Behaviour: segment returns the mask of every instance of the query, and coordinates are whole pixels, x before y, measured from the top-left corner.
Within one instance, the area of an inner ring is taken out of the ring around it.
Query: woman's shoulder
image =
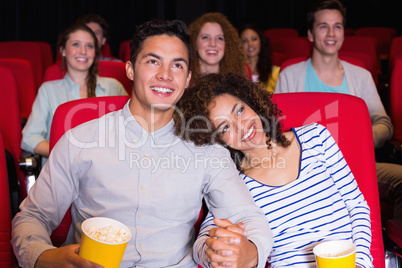
[[[327,131],[326,127],[318,123],[314,122],[313,123],[307,124],[299,127],[295,127],[293,128],[296,134],[300,134],[305,135],[310,133],[310,134],[314,135],[318,133],[322,133],[323,131]]]
[[[42,83],[38,90],[38,94],[41,93],[47,93],[54,92],[54,91],[58,92],[60,88],[66,88],[65,82],[63,77],[63,79],[54,80],[48,81]]]

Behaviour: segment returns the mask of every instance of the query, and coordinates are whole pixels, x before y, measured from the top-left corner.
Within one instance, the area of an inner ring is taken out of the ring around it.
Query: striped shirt
[[[334,240],[351,240],[357,245],[356,258],[356,264],[366,268],[372,266],[372,257],[370,253],[371,237],[370,210],[338,146],[326,128],[318,124],[311,124],[306,126],[293,129],[301,149],[299,172],[297,179],[283,186],[270,186],[259,182],[245,175],[243,178],[254,200],[263,211],[270,224],[274,241],[273,249],[268,259],[272,267],[316,267],[315,260],[312,250],[314,246],[323,241]],[[193,249],[199,250],[198,239],[202,236],[208,236],[209,229],[213,228],[212,217],[208,217],[201,227],[201,232]],[[204,254],[194,254],[196,260],[205,267],[210,267]]]

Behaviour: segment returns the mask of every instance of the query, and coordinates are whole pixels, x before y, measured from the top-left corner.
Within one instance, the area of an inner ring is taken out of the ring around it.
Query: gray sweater
[[[371,120],[373,132],[374,146],[376,148],[381,148],[386,140],[388,140],[392,137],[393,131],[393,127],[390,119],[386,112],[379,96],[374,82],[370,72],[365,69],[341,60],[342,67],[344,68],[346,79],[350,94],[362,98],[365,102],[367,104]],[[304,61],[287,67],[280,72],[275,89],[275,93],[304,92],[305,81],[307,65],[308,61]]]

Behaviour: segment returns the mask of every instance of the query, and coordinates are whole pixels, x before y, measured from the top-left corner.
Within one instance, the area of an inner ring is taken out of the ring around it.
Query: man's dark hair
[[[103,33],[103,37],[105,37],[107,41],[108,39],[109,41],[109,25],[106,19],[100,15],[91,13],[92,14],[87,14],[83,16],[78,18],[76,21],[76,23],[87,24],[92,22],[97,23],[99,24],[102,29]]]
[[[187,26],[183,21],[177,20],[167,21],[154,19],[144,23],[136,28],[135,32],[130,42],[130,50],[131,48],[130,56],[130,60],[134,67],[137,56],[142,49],[144,41],[148,38],[154,36],[164,35],[165,34],[169,36],[174,36],[178,38],[183,42],[187,49],[188,59],[189,59],[188,66],[190,66],[191,61],[191,57],[189,41],[189,36],[187,32]]]
[[[315,14],[320,11],[323,10],[327,9],[332,10],[336,10],[340,12],[343,18],[343,25],[345,28],[346,22],[346,9],[339,0],[317,0],[313,6],[312,6],[307,15],[307,26],[308,30],[312,31],[315,20]]]

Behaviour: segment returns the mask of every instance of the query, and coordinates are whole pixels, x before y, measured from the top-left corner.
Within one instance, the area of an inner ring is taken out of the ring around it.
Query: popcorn
[[[95,226],[91,226],[88,230],[87,232],[88,236],[92,238],[103,242],[112,243],[120,243],[128,241],[130,237],[130,235],[128,231],[124,229],[120,229],[118,230],[113,228],[112,226],[97,228]]]

